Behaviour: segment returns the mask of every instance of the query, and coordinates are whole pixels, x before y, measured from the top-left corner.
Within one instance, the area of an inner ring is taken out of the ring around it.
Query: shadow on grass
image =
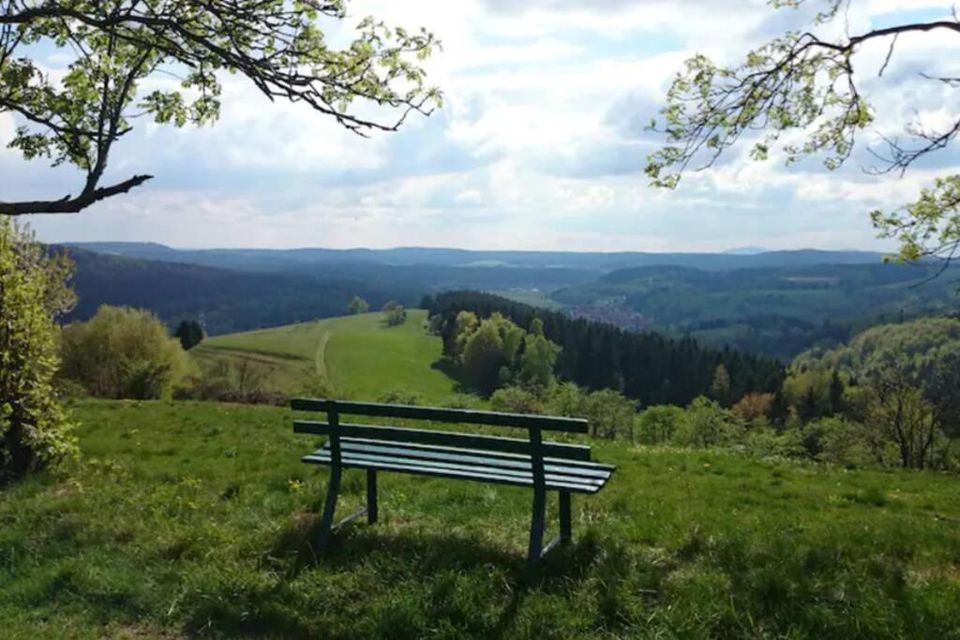
[[[456,383],[455,392],[461,394],[482,395],[480,390],[468,380],[463,369],[447,358],[441,358],[430,364],[431,369],[439,371],[445,375]]]
[[[193,617],[192,630],[235,637],[258,634],[267,631],[275,637],[308,637],[317,630],[308,628],[296,612],[285,608],[283,591],[306,572],[328,573],[331,577],[375,568],[379,581],[385,584],[399,584],[411,581],[422,584],[425,592],[430,592],[452,575],[502,576],[502,594],[508,597],[479,635],[483,637],[499,637],[511,628],[528,595],[534,591],[570,596],[602,560],[601,548],[593,536],[588,535],[580,541],[554,549],[534,570],[528,570],[524,554],[488,542],[458,534],[442,535],[420,532],[392,532],[363,523],[352,523],[330,538],[327,548],[320,554],[315,549],[320,519],[315,513],[301,513],[285,531],[277,537],[261,561],[282,576],[279,585],[269,592],[251,591],[241,595],[234,591],[233,600],[212,599]],[[245,609],[256,608],[257,616],[237,613]]]
[[[397,533],[358,521],[333,534],[323,552],[317,552],[315,545],[319,537],[320,517],[314,513],[303,513],[275,541],[267,555],[268,558],[284,559],[288,577],[296,577],[300,572],[313,568],[348,569],[374,557],[390,566],[406,567],[415,559],[417,572],[423,575],[452,570],[469,570],[484,566],[496,566],[520,582],[538,584],[549,578],[571,578],[584,574],[599,553],[599,546],[592,536],[555,548],[533,572],[527,569],[525,556],[468,536],[458,534],[440,535],[421,532]]]

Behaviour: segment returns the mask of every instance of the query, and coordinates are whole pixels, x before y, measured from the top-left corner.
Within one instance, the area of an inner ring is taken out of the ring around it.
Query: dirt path
[[[325,355],[327,344],[333,332],[329,330],[326,331],[320,336],[315,353],[315,364],[316,372],[321,379],[326,380],[327,378],[327,369],[325,361]]]

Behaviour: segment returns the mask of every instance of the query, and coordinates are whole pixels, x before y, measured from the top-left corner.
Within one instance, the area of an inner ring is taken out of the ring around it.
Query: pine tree
[[[844,385],[837,371],[834,370],[831,380],[829,390],[830,409],[832,414],[838,414],[843,413],[845,406],[843,398],[844,390]]]
[[[200,324],[194,320],[182,320],[173,336],[180,340],[183,350],[188,351],[200,343],[204,338],[204,332]]]
[[[728,401],[730,393],[730,377],[726,368],[723,364],[718,364],[714,371],[710,389],[711,397],[724,406]]]

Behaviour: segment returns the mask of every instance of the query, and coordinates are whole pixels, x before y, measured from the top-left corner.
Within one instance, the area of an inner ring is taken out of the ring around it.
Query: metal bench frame
[[[365,514],[370,525],[378,520],[377,468],[366,468],[366,505],[334,525],[334,517],[344,466],[358,466],[344,463],[341,439],[368,439],[397,445],[427,446],[434,452],[440,446],[504,456],[520,454],[519,461],[525,462],[528,455],[532,475],[533,507],[527,562],[531,567],[558,545],[572,540],[571,490],[547,479],[546,467],[566,463],[586,467],[605,475],[593,491],[579,491],[592,494],[602,487],[616,467],[591,462],[589,446],[543,441],[544,430],[571,433],[587,433],[587,421],[583,419],[387,404],[299,398],[290,401],[294,411],[327,413],[327,422],[294,420],[294,432],[329,436],[324,448],[304,457],[303,461],[330,465],[331,469],[318,539],[318,550],[324,549],[332,533],[347,523]],[[453,424],[470,424],[525,428],[528,432],[528,440],[447,431],[403,428],[389,426],[340,423],[342,414],[432,421]],[[559,534],[544,546],[546,494],[550,490],[557,490],[559,495]],[[454,478],[504,483],[503,478],[484,478],[482,474],[469,478],[453,473],[445,474],[435,469],[431,471],[407,472]],[[405,472],[387,467],[379,470]]]

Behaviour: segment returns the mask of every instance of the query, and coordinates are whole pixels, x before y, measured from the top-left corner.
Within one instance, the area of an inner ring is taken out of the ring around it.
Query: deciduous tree
[[[28,232],[16,226],[10,219],[0,216],[0,485],[19,478],[31,471],[69,456],[76,451],[70,421],[57,401],[52,382],[59,366],[57,317],[73,305],[73,295],[66,286],[71,264],[64,258],[50,258]]]
[[[751,158],[764,161],[782,138],[801,138],[800,142],[782,145],[788,164],[819,154],[827,170],[839,169],[850,157],[862,134],[874,121],[876,113],[869,96],[863,91],[865,70],[856,56],[874,42],[886,47],[886,58],[874,71],[880,75],[899,58],[898,38],[936,33],[949,35],[960,45],[960,21],[955,14],[938,19],[899,22],[857,31],[836,28],[843,18],[847,0],[769,0],[775,9],[794,9],[809,5],[821,7],[809,30],[790,31],[750,52],[737,66],[721,66],[702,53],[688,59],[667,92],[666,105],[650,126],[664,133],[667,143],[649,157],[646,170],[656,186],[675,187],[684,171],[711,166],[723,153],[742,140],[751,145]],[[913,202],[897,210],[871,212],[872,222],[882,235],[899,240],[901,259],[912,260],[928,255],[951,259],[960,247],[960,174],[938,176]],[[882,148],[870,149],[877,161],[873,169],[876,173],[901,175],[927,154],[947,148],[960,133],[960,117],[953,112],[945,123],[924,122],[915,117],[904,122],[904,137],[888,138]],[[951,73],[940,75],[932,58],[923,77],[947,91],[960,89],[960,78]],[[913,113],[920,113],[923,107],[912,93],[903,96],[913,100]]]
[[[349,314],[354,315],[365,313],[369,310],[369,305],[366,300],[358,296],[354,296],[348,306],[347,310]]]
[[[64,328],[62,342],[63,376],[81,384],[93,395],[112,398],[152,399],[169,395],[173,387],[187,371],[188,362],[178,340],[169,336],[166,326],[152,313],[143,310],[103,305],[90,321],[71,324]]]
[[[391,28],[372,18],[361,19],[351,41],[339,48],[326,35],[336,23],[347,20],[347,0],[5,0],[0,1],[0,112],[12,113],[20,122],[11,145],[27,159],[46,157],[55,165],[72,164],[86,174],[78,194],[44,201],[0,202],[0,214],[76,213],[96,202],[139,186],[153,176],[139,174],[110,185],[101,184],[113,146],[133,129],[134,118],[144,115],[158,123],[176,126],[207,124],[218,117],[222,100],[221,81],[225,72],[244,78],[266,98],[301,103],[359,134],[397,129],[411,113],[429,114],[439,102],[440,92],[427,86],[421,63],[438,45],[432,33]],[[45,50],[70,59],[62,79],[45,69],[34,55]],[[180,82],[172,88],[143,89],[147,80],[173,78]],[[384,109],[376,119],[361,114],[355,102],[374,104]]]

